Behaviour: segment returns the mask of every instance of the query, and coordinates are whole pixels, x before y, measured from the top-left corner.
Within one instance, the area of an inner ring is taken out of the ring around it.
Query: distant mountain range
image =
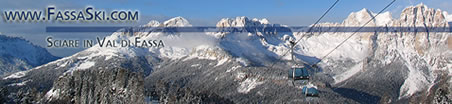
[[[6,74],[11,74],[15,72],[24,71],[32,68],[55,60],[59,58],[57,57],[52,55],[44,48],[34,45],[30,42],[21,38],[2,35],[0,35],[0,76],[2,76]]]

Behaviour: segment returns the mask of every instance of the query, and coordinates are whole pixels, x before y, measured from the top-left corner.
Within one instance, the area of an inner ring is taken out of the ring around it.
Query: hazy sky
[[[139,0],[135,1],[121,0],[56,0],[52,1],[48,0],[1,0],[0,9],[3,14],[3,10],[26,9],[32,9],[43,10],[49,5],[53,5],[60,9],[82,9],[88,6],[92,6],[96,8],[108,10],[119,9],[136,10],[140,10],[140,20],[136,23],[129,23],[113,24],[118,26],[125,26],[145,24],[150,20],[154,20],[163,21],[172,17],[181,16],[189,20],[190,23],[196,26],[213,26],[222,18],[231,18],[239,16],[246,16],[250,18],[266,18],[272,23],[283,24],[291,26],[309,25],[319,18],[323,13],[336,0]],[[89,38],[91,39],[97,36],[105,36],[111,33],[45,33],[45,26],[77,25],[90,26],[94,25],[105,26],[111,26],[112,24],[96,24],[92,23],[76,24],[34,23],[7,23],[0,20],[0,32],[5,35],[22,37],[38,45],[45,47],[46,43],[45,39],[48,35],[57,38],[82,39]],[[341,0],[321,22],[342,22],[351,12],[355,12],[365,8],[369,9],[370,11],[377,12],[393,0]],[[394,18],[398,18],[402,10],[406,7],[412,5],[416,5],[422,2],[430,8],[437,8],[446,11],[452,12],[452,0],[397,0],[387,11],[391,12]],[[59,56],[67,56],[83,49],[67,48],[52,48],[48,50],[53,54]]]

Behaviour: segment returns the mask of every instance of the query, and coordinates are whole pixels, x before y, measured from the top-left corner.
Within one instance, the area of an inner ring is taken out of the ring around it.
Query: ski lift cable
[[[387,5],[374,16],[372,16],[372,18],[359,28],[357,28],[359,29],[355,31],[343,41],[330,51],[319,60],[312,65],[315,65],[320,62],[325,58],[328,56],[338,48],[342,45],[353,36],[365,26],[373,20],[380,14],[393,4],[396,0],[394,0]]]
[[[306,33],[312,32],[311,31],[320,21],[322,19],[327,15],[325,14],[328,14],[331,9],[340,1],[338,0],[337,0],[333,3],[334,4],[330,6],[327,10],[328,11],[325,11],[321,17],[311,26],[310,27]],[[293,49],[298,42],[299,42],[304,35],[302,35],[300,39],[296,41],[292,44],[290,45],[293,45]],[[286,53],[281,56],[283,57],[289,53],[289,51],[286,52]]]
[[[326,12],[325,10],[325,12],[312,26],[308,29],[307,33],[310,32],[311,32],[311,31],[320,21],[320,20],[324,18],[325,15],[326,17],[326,15],[339,1],[340,0],[336,0],[335,3],[328,8]],[[298,42],[295,42],[296,45]]]
[[[328,15],[329,11],[341,0],[337,0],[326,10],[328,11],[325,11],[319,19],[309,28],[307,32],[310,32],[314,26],[316,26],[320,21],[322,19],[326,16],[327,13]],[[290,50],[288,51],[287,51],[277,60],[280,60],[290,52]],[[301,39],[292,44],[290,45],[293,45],[293,49],[294,47]],[[270,67],[271,68],[277,63],[273,63]]]

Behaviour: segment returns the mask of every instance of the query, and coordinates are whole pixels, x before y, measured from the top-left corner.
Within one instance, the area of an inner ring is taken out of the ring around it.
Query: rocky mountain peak
[[[175,17],[173,18],[172,18],[168,20],[163,23],[163,26],[168,27],[180,27],[191,26],[191,25],[185,18],[181,17]]]
[[[248,27],[259,26],[269,24],[269,21],[266,19],[265,18],[260,20],[256,18],[251,19],[251,20],[244,16],[240,16],[242,17],[236,17],[235,19],[233,18],[234,19],[228,18],[224,18],[219,21],[216,26],[219,27]]]
[[[357,13],[367,14],[371,14],[372,12],[366,8],[364,8],[359,11]]]
[[[145,25],[145,26],[152,27],[156,27],[161,25],[161,23],[155,20],[152,20]]]
[[[254,18],[253,21],[258,21],[262,24],[270,24],[270,22],[265,18],[264,18],[260,20],[256,18]]]
[[[446,18],[444,13],[439,9],[428,8],[427,6],[422,3],[415,6],[411,6],[404,9],[401,14],[400,19],[402,23],[402,25],[413,26],[446,26],[447,24]]]
[[[249,21],[247,17],[243,16],[241,17],[236,17],[235,19],[225,18],[221,19],[217,24],[216,26],[219,27],[244,27],[247,22]]]
[[[372,12],[365,8],[361,10],[360,11],[351,13],[344,21],[343,23],[344,25],[353,26],[360,26],[364,24],[369,20],[373,18],[373,16]],[[366,26],[373,26],[375,25],[375,21],[373,21]]]

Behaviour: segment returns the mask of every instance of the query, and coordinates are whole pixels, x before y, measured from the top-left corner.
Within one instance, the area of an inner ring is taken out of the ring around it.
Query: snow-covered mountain
[[[16,73],[1,79],[0,84],[5,86],[11,92],[41,92],[41,94],[29,93],[20,95],[33,96],[26,98],[18,96],[22,93],[9,93],[7,99],[30,100],[34,102],[56,103],[61,102],[119,103],[124,102],[143,103],[148,100],[153,99],[165,103],[199,103],[203,102],[232,103],[303,103],[309,102],[326,103],[338,102],[361,103],[378,103],[433,102],[433,99],[445,98],[450,95],[450,90],[441,95],[436,93],[452,88],[450,82],[452,63],[452,38],[451,33],[439,32],[398,32],[392,29],[385,32],[377,32],[359,33],[346,42],[329,56],[318,63],[319,69],[311,70],[313,78],[311,84],[315,85],[321,92],[320,97],[308,100],[300,92],[301,86],[292,86],[285,75],[292,64],[290,60],[290,55],[284,55],[289,49],[289,42],[295,40],[302,39],[295,47],[296,61],[312,64],[353,33],[331,32],[308,34],[300,32],[291,32],[287,26],[276,24],[271,24],[267,19],[250,19],[246,17],[224,18],[217,23],[216,27],[247,27],[242,30],[232,30],[216,32],[160,32],[151,28],[146,28],[133,33],[121,29],[106,38],[118,43],[125,39],[132,40],[138,37],[144,40],[162,40],[166,43],[164,47],[141,48],[137,47],[101,47],[97,45],[75,54],[26,71]],[[421,4],[406,8],[402,13],[399,19],[392,18],[389,11],[378,15],[366,9],[352,13],[341,23],[321,23],[320,26],[360,26],[375,17],[367,26],[410,27],[449,27],[445,12],[438,9],[433,9]],[[192,26],[187,20],[181,17],[176,17],[163,22],[153,21],[140,27],[187,27]]]
[[[449,73],[448,77],[452,71],[452,49],[450,46],[452,37],[452,33],[434,32],[395,32],[398,30],[390,30],[387,32],[377,32],[361,33],[353,37],[342,46],[321,64],[325,72],[333,75],[334,83],[339,86],[367,91],[373,94],[382,96],[388,94],[392,96],[394,100],[389,100],[389,102],[399,99],[409,98],[416,94],[423,93],[428,93],[437,82],[437,80],[444,78],[441,73]],[[418,4],[420,5],[408,7],[402,11],[401,19],[393,19],[388,12],[379,15],[366,26],[414,27],[425,27],[429,30],[429,27],[449,27],[446,17],[442,10],[429,8],[422,4]],[[307,48],[306,55],[320,57],[326,54],[325,50],[331,49],[345,38],[341,36],[349,36],[349,33],[325,33],[318,34],[302,40],[301,47]],[[341,24],[320,24],[324,26],[360,26],[372,18],[375,14],[365,9],[358,12],[353,13]],[[427,97],[416,96],[422,99]],[[393,90],[387,92],[384,90]]]
[[[34,45],[30,42],[26,40],[20,38],[1,35],[0,36],[0,76],[2,76],[6,74],[10,74],[15,72],[27,70],[40,65],[48,63],[48,62],[56,60],[57,58],[49,53],[47,50],[41,47]]]

